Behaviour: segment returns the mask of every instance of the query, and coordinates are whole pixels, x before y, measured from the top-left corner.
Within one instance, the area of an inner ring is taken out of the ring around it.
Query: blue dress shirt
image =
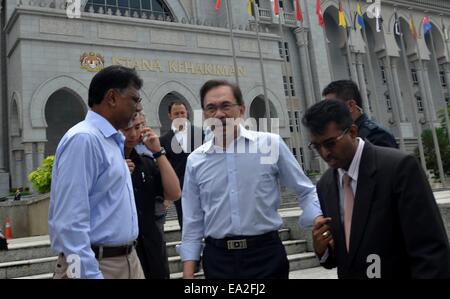
[[[138,235],[137,215],[130,173],[124,158],[124,136],[120,133],[104,118],[93,111],[88,111],[85,120],[72,127],[63,137],[58,146],[52,173],[52,180],[49,213],[49,231],[52,249],[58,253],[63,252],[67,258],[70,254],[79,255],[81,263],[81,278],[103,278],[94,253],[91,249],[91,245],[120,245],[129,243],[136,239]]]
[[[300,166],[280,136],[274,134],[250,131],[241,126],[239,137],[226,149],[213,145],[213,139],[207,142],[196,150],[188,157],[182,197],[183,220],[182,243],[177,249],[183,261],[190,260],[199,260],[202,249],[202,238],[206,237],[221,238],[228,236],[249,236],[262,234],[280,229],[283,223],[282,219],[278,213],[280,202],[280,195],[277,181],[296,192],[303,213],[299,224],[304,227],[312,225],[314,219],[322,214],[315,187],[305,175]]]

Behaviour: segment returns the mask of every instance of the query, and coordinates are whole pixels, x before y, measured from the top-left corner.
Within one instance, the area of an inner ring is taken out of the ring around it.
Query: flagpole
[[[419,154],[422,167],[425,172],[427,169],[424,151],[422,136],[422,130],[421,126],[419,122],[419,117],[417,109],[417,104],[414,100],[413,84],[411,76],[407,75],[407,78],[409,91],[411,95],[411,99],[410,99],[413,112],[413,121],[416,131],[418,135],[418,142]],[[394,10],[396,19],[394,23],[394,27],[398,26],[400,36],[400,40],[401,50],[403,54],[402,59],[407,74],[410,69],[409,63],[406,56],[406,48],[404,40],[404,35],[401,29],[400,22],[399,24],[397,13],[396,15],[396,10]],[[395,32],[396,28],[394,28],[394,34]]]
[[[434,123],[432,115],[428,105],[425,105],[425,117],[428,118],[431,130],[433,142],[435,150],[438,167],[439,174],[441,181],[443,187],[445,187],[445,179],[442,162],[441,154]],[[424,71],[423,62],[421,58],[420,50],[418,45],[417,38],[415,38],[415,47],[417,52],[418,58],[418,62],[421,69],[419,73]],[[423,80],[423,76],[420,81],[421,86],[420,86],[422,98],[428,103],[427,97],[424,97],[426,93],[424,84]],[[411,14],[410,16],[410,22],[413,22]],[[428,99],[431,101],[434,99]],[[415,27],[414,25],[414,30],[416,30]]]
[[[233,27],[233,20],[231,6],[229,2],[229,0],[226,0],[225,2],[227,13],[227,18],[229,26],[230,36],[231,46],[232,50],[232,54],[235,72],[235,77],[236,85],[240,86],[239,85],[239,77],[238,73],[239,71],[236,57],[234,40]]]
[[[449,59],[450,59],[450,55],[448,45],[448,36],[446,33],[446,29],[443,23],[443,19],[441,14],[441,24],[444,29],[443,31],[444,37],[444,41],[446,53]],[[447,80],[447,87],[449,95],[450,97],[450,80]],[[448,114],[448,105],[446,102],[446,110]],[[448,135],[450,139],[450,131],[448,131]],[[444,101],[445,103],[445,98]],[[449,63],[448,61],[447,63]],[[447,76],[446,77],[447,79]]]
[[[370,106],[368,97],[367,92],[367,88],[366,79],[364,71],[364,64],[362,55],[360,52],[356,53],[355,51],[355,58],[356,66],[358,81],[358,85],[361,92],[362,100],[362,107],[365,114],[370,118],[371,118],[372,114],[370,110]],[[352,11],[349,0],[347,0],[347,4],[349,11],[350,16],[352,16]],[[356,16],[355,19],[353,23],[354,24],[356,20]],[[351,33],[350,35],[350,40],[351,38]],[[356,32],[356,28],[354,28],[355,30]]]
[[[364,43],[365,52],[369,70],[369,79],[373,89],[374,97],[375,100],[371,102],[374,103],[376,113],[375,113],[379,119],[381,115],[380,111],[379,102],[379,96],[376,85],[376,81],[375,81],[373,65],[371,60],[370,51],[366,34],[365,23],[364,18],[363,20],[364,24],[364,28],[361,28],[360,32]]]
[[[437,73],[438,79],[440,79],[440,71],[437,59],[438,59],[436,53],[435,46],[433,38],[432,29],[429,30],[429,31],[431,43],[432,53],[435,59],[432,59]],[[440,91],[443,102],[444,100],[445,114],[444,112],[445,117],[445,121],[447,129],[447,137],[450,141],[450,122],[448,114],[448,108],[447,104],[445,100],[445,96],[440,83]],[[425,39],[425,35],[424,33],[424,37]]]
[[[351,42],[351,35],[350,37],[348,36],[347,27],[347,23],[345,27],[343,27],[345,35],[345,42],[347,58],[348,62],[348,66],[350,71],[350,77],[352,81],[357,82],[358,82],[357,75],[355,74],[355,70],[353,69],[352,56],[350,51],[349,38]],[[340,9],[341,7],[344,18],[345,20],[345,13],[343,10],[342,6],[342,2],[340,2],[341,4]],[[340,12],[339,11],[338,16],[339,23],[338,27],[342,27],[340,25]]]
[[[361,30],[361,34],[364,42],[365,43],[366,59],[368,63],[368,65],[370,76],[369,76],[373,90],[375,102],[375,107],[377,114],[378,118],[380,118],[379,97],[374,76],[374,71],[371,59],[367,38],[365,30]]]
[[[256,1],[252,1],[253,8],[255,13],[256,29],[256,33],[258,50],[261,73],[263,88],[265,106],[266,118],[268,122],[268,128],[267,128],[270,133],[271,130],[271,123],[270,106],[269,101],[267,96],[267,92],[265,76],[261,46],[260,36],[259,31],[259,10],[255,2]]]

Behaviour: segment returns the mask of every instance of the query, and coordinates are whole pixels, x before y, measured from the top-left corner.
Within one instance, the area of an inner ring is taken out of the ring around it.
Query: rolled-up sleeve
[[[279,154],[278,165],[280,176],[280,180],[282,184],[291,189],[296,193],[299,204],[303,212],[299,220],[299,225],[303,228],[308,228],[312,226],[315,218],[323,214],[321,210],[320,205],[315,187],[310,180],[304,173],[297,161],[283,140],[279,136]]]
[[[195,154],[191,154],[188,159],[186,169],[183,187],[182,196],[183,223],[182,236],[182,244],[177,246],[177,251],[180,255],[182,261],[199,260],[203,248],[203,244],[202,240],[204,236],[204,213],[201,206],[199,185],[196,180],[192,165],[192,159]]]
[[[95,150],[89,135],[85,134],[77,134],[65,143],[58,154],[53,169],[52,177],[51,198],[49,213],[49,231],[53,249],[58,252],[63,252],[67,258],[71,255],[78,256],[80,261],[80,278],[103,278],[97,261],[91,248],[91,244],[89,235],[90,231],[90,211],[89,194],[98,172],[95,154]]]

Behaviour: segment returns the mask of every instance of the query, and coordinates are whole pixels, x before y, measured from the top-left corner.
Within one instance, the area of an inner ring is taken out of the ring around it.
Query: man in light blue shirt
[[[142,269],[134,249],[134,243],[138,234],[137,217],[130,172],[124,159],[124,136],[117,131],[122,128],[126,128],[136,113],[142,110],[139,90],[142,86],[142,81],[134,70],[119,66],[110,66],[96,74],[90,83],[88,104],[91,109],[87,114],[85,120],[72,127],[63,137],[58,146],[52,173],[52,181],[49,214],[49,231],[52,249],[59,254],[54,278],[143,278]]]
[[[200,92],[202,109],[207,120],[214,120],[214,137],[192,153],[188,159],[182,199],[184,215],[183,220],[182,243],[178,248],[183,264],[183,278],[193,278],[195,263],[199,259],[203,246],[202,239],[205,238],[205,247],[203,251],[203,267],[206,278],[220,279],[225,278],[288,278],[289,266],[286,253],[278,234],[283,222],[277,211],[280,204],[278,181],[295,191],[303,211],[300,221],[302,226],[312,226],[322,215],[315,187],[305,175],[290,151],[279,135],[252,131],[246,129],[235,121],[244,115],[245,109],[241,92],[237,86],[226,81],[212,80],[205,83]]]

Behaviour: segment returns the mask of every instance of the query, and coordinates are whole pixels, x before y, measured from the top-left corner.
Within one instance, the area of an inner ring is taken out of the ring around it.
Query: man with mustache
[[[49,212],[49,232],[52,249],[59,254],[54,278],[67,278],[69,274],[75,278],[145,278],[133,244],[138,236],[138,221],[130,173],[124,155],[124,137],[118,130],[128,128],[136,112],[142,111],[140,92],[143,81],[133,69],[115,65],[103,69],[94,76],[90,84],[88,104],[90,108],[84,120],[73,127],[64,135],[58,146],[52,172],[52,181]],[[79,268],[79,273],[68,272],[69,263],[77,263],[73,269]]]
[[[444,225],[434,197],[426,177],[420,165],[414,157],[395,149],[373,145],[368,141],[357,137],[357,128],[352,119],[347,106],[341,100],[329,99],[315,104],[307,110],[302,121],[310,133],[310,148],[314,149],[330,166],[317,184],[317,190],[322,210],[326,218],[318,220],[313,229],[313,240],[316,253],[325,268],[337,267],[339,278],[361,279],[366,278],[383,278],[387,279],[400,278],[450,278],[450,249]]]
[[[203,267],[206,279],[289,278],[289,265],[285,249],[277,233],[284,223],[277,211],[280,203],[278,181],[295,191],[303,211],[300,221],[303,226],[310,226],[322,218],[315,187],[305,175],[287,146],[279,135],[248,130],[238,121],[244,116],[245,106],[239,87],[226,81],[218,80],[210,80],[205,83],[200,91],[201,105],[205,118],[214,129],[214,137],[192,153],[188,158],[182,195],[183,221],[182,244],[177,248],[183,262],[183,278],[193,278],[195,262],[199,260],[203,248],[202,239],[205,238],[205,246],[203,250]]]

